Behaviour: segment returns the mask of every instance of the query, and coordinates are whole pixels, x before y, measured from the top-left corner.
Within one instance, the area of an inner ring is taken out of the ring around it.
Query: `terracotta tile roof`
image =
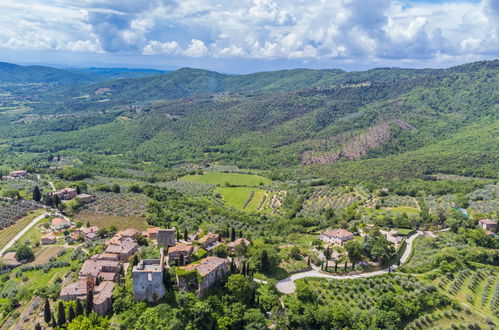
[[[242,245],[247,246],[252,243],[248,240],[244,238],[239,238],[232,242],[228,243],[228,247],[235,247],[240,244],[244,244]]]
[[[205,235],[200,239],[199,238],[199,243],[203,244],[207,242],[209,240],[218,240],[219,238],[219,234],[209,233]]]
[[[41,239],[56,240],[56,236],[54,234],[50,233],[49,234],[42,236]]]
[[[353,235],[352,233],[344,229],[335,229],[333,230],[327,231],[323,233],[325,235],[330,237],[343,238],[347,238],[352,235]]]
[[[69,295],[86,296],[87,292],[87,280],[85,279],[79,279],[78,281],[70,284],[62,288],[60,294],[61,298],[63,296]]]
[[[70,221],[63,218],[54,218],[51,223],[55,226],[55,225],[64,224],[69,224],[70,222]]]
[[[135,241],[131,240],[123,240],[125,241],[120,241],[119,244],[112,244],[108,245],[105,251],[107,253],[129,253],[133,251],[138,245]]]
[[[84,263],[80,271],[80,276],[84,276],[88,274],[90,274],[95,277],[99,276],[104,267],[111,267],[116,268],[118,269],[120,264],[119,261],[111,260],[110,260],[87,259]]]
[[[94,297],[94,304],[100,304],[104,302],[106,300],[111,298],[114,287],[114,283],[110,281],[103,281],[96,287],[95,291],[98,292]]]
[[[6,253],[3,257],[4,259],[11,260],[17,260],[15,259],[16,253],[17,252],[10,252]]]
[[[193,249],[193,246],[189,244],[183,243],[179,243],[172,247],[171,246],[168,250],[168,253],[181,252],[191,253]]]
[[[497,223],[498,222],[494,221],[491,219],[485,218],[487,219],[480,219],[479,222],[483,224],[490,225],[496,225]]]
[[[115,236],[130,237],[132,237],[136,235],[136,234],[140,234],[140,232],[132,228],[129,228],[118,232]]]
[[[150,234],[154,234],[158,232],[159,228],[155,227],[156,228],[147,228],[147,233]]]
[[[211,256],[204,259],[203,259],[197,263],[188,265],[183,267],[178,267],[186,271],[191,271],[195,270],[203,277],[209,274],[213,271],[215,270],[222,265],[227,263],[228,265],[228,260],[214,256]]]
[[[90,257],[90,259],[103,260],[114,260],[118,261],[119,260],[119,256],[115,254],[109,253],[100,253],[102,254],[97,254]]]

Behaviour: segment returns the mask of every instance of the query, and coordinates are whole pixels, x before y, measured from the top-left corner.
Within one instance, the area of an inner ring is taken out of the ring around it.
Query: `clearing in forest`
[[[205,183],[217,185],[245,186],[256,186],[268,184],[273,181],[269,179],[258,175],[251,174],[233,173],[207,172],[205,172],[201,175],[188,175],[180,178],[179,180],[184,181],[188,181],[201,183]]]

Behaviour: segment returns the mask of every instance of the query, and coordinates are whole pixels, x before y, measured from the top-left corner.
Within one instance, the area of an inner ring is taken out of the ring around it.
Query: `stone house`
[[[158,229],[156,235],[156,239],[158,243],[159,246],[166,247],[174,246],[176,242],[176,231],[173,229]]]
[[[115,280],[120,270],[120,262],[114,256],[114,260],[109,254],[101,254],[99,255],[95,255],[85,261],[80,271],[80,278],[84,278],[90,276],[96,279],[101,278],[102,280],[113,281]]]
[[[209,251],[213,250],[216,246],[220,245],[220,235],[213,233],[209,233],[205,235],[198,241],[203,249]]]
[[[199,296],[203,296],[204,293],[216,283],[220,281],[224,281],[227,277],[229,273],[229,263],[228,259],[225,259],[214,256],[210,256],[196,263],[181,267],[176,268],[176,278],[180,291],[196,291]]]
[[[152,302],[159,300],[164,296],[165,290],[163,282],[164,266],[164,251],[162,248],[160,254],[160,259],[146,259],[140,260],[138,264],[134,266],[132,272],[133,288],[134,301],[145,300]]]
[[[146,234],[145,237],[148,237],[150,239],[156,239],[157,237],[157,233],[159,229],[160,228],[155,227],[153,228],[147,228],[145,234]]]
[[[487,231],[493,231],[495,232],[497,226],[497,222],[492,220],[493,219],[480,219],[478,222],[480,227]]]
[[[84,238],[85,241],[93,241],[99,238],[99,236],[97,233],[100,229],[100,228],[96,226],[92,226],[87,228],[85,227],[79,228],[73,231],[70,236],[74,239],[76,240],[80,238],[80,236]]]
[[[353,233],[350,232],[344,229],[336,229],[328,231],[327,231],[321,234],[319,238],[324,241],[330,244],[341,246],[347,241],[353,239]]]
[[[239,238],[234,241],[227,244],[228,250],[233,253],[237,252],[236,251],[236,247],[241,246],[245,248],[251,244],[252,243],[248,240],[244,238]]]
[[[53,192],[50,193],[52,197],[55,196],[56,196],[61,200],[70,200],[76,197],[77,195],[76,189],[72,188],[64,188],[60,190]]]
[[[53,218],[51,222],[51,226],[52,230],[57,231],[59,231],[70,228],[73,225],[71,221],[67,219],[63,218]]]
[[[114,242],[108,245],[105,251],[106,253],[117,254],[122,262],[128,262],[129,258],[137,252],[138,248],[138,244],[132,239],[127,237],[115,243]]]
[[[168,249],[168,261],[169,265],[176,264],[177,264],[180,259],[181,254],[182,255],[184,260],[184,265],[188,263],[189,263],[189,259],[194,250],[194,248],[192,245],[184,243],[178,243],[178,244]]]
[[[70,284],[63,288],[62,288],[59,299],[67,301],[79,299],[80,300],[86,299],[87,292],[92,289],[93,295],[94,310],[98,315],[103,316],[107,314],[112,309],[112,294],[114,287],[114,283],[111,281],[102,281],[99,285],[95,286],[95,280],[90,276],[85,278],[81,278],[76,282]]]
[[[57,243],[57,239],[55,235],[51,233],[48,234],[41,237],[41,243],[42,245],[55,244]]]

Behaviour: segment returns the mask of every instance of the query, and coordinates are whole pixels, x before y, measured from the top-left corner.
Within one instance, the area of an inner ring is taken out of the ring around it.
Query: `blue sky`
[[[78,0],[1,0],[0,5],[2,16],[0,23],[0,60],[24,64],[32,63],[65,66],[92,66],[149,67],[171,69],[186,66],[205,68],[230,73],[238,73],[299,67],[322,68],[339,68],[353,70],[384,66],[413,67],[446,67],[462,63],[499,57],[499,0],[464,1],[450,1],[334,0]]]

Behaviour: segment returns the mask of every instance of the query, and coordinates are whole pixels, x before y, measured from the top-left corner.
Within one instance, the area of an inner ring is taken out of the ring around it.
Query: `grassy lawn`
[[[418,208],[400,206],[402,207],[390,207],[377,209],[373,208],[362,208],[361,212],[369,216],[381,216],[386,214],[389,215],[393,215],[406,214],[409,216],[414,216],[419,214]]]
[[[27,241],[28,241],[32,244],[36,242],[39,242],[41,238],[44,234],[40,231],[40,228],[43,223],[49,222],[56,217],[51,216],[43,219],[39,221],[36,225],[30,228],[16,243],[16,245],[21,244]]]
[[[116,226],[119,230],[129,228],[133,228],[137,230],[142,231],[149,227],[145,219],[141,217],[137,216],[123,216],[105,215],[101,215],[93,214],[89,212],[83,212],[85,213],[79,214],[74,217],[76,221],[81,221],[85,225],[88,221],[92,225],[98,226],[100,228],[108,228],[112,225]]]
[[[34,211],[25,217],[18,220],[12,225],[0,231],[0,246],[4,246],[18,233],[28,224],[36,217],[47,211],[43,209]]]
[[[185,181],[189,181],[193,182],[206,183],[218,185],[224,185],[228,182],[230,185],[241,186],[257,186],[263,184],[268,184],[272,182],[270,179],[257,175],[250,174],[232,173],[206,172],[202,175],[188,175],[181,178],[178,180]]]
[[[222,187],[215,190],[222,195],[224,201],[227,206],[234,208],[238,210],[242,210],[244,205],[250,196],[252,192],[256,192],[248,205],[244,209],[246,211],[255,211],[259,203],[265,192],[265,191],[257,188],[247,187]]]

